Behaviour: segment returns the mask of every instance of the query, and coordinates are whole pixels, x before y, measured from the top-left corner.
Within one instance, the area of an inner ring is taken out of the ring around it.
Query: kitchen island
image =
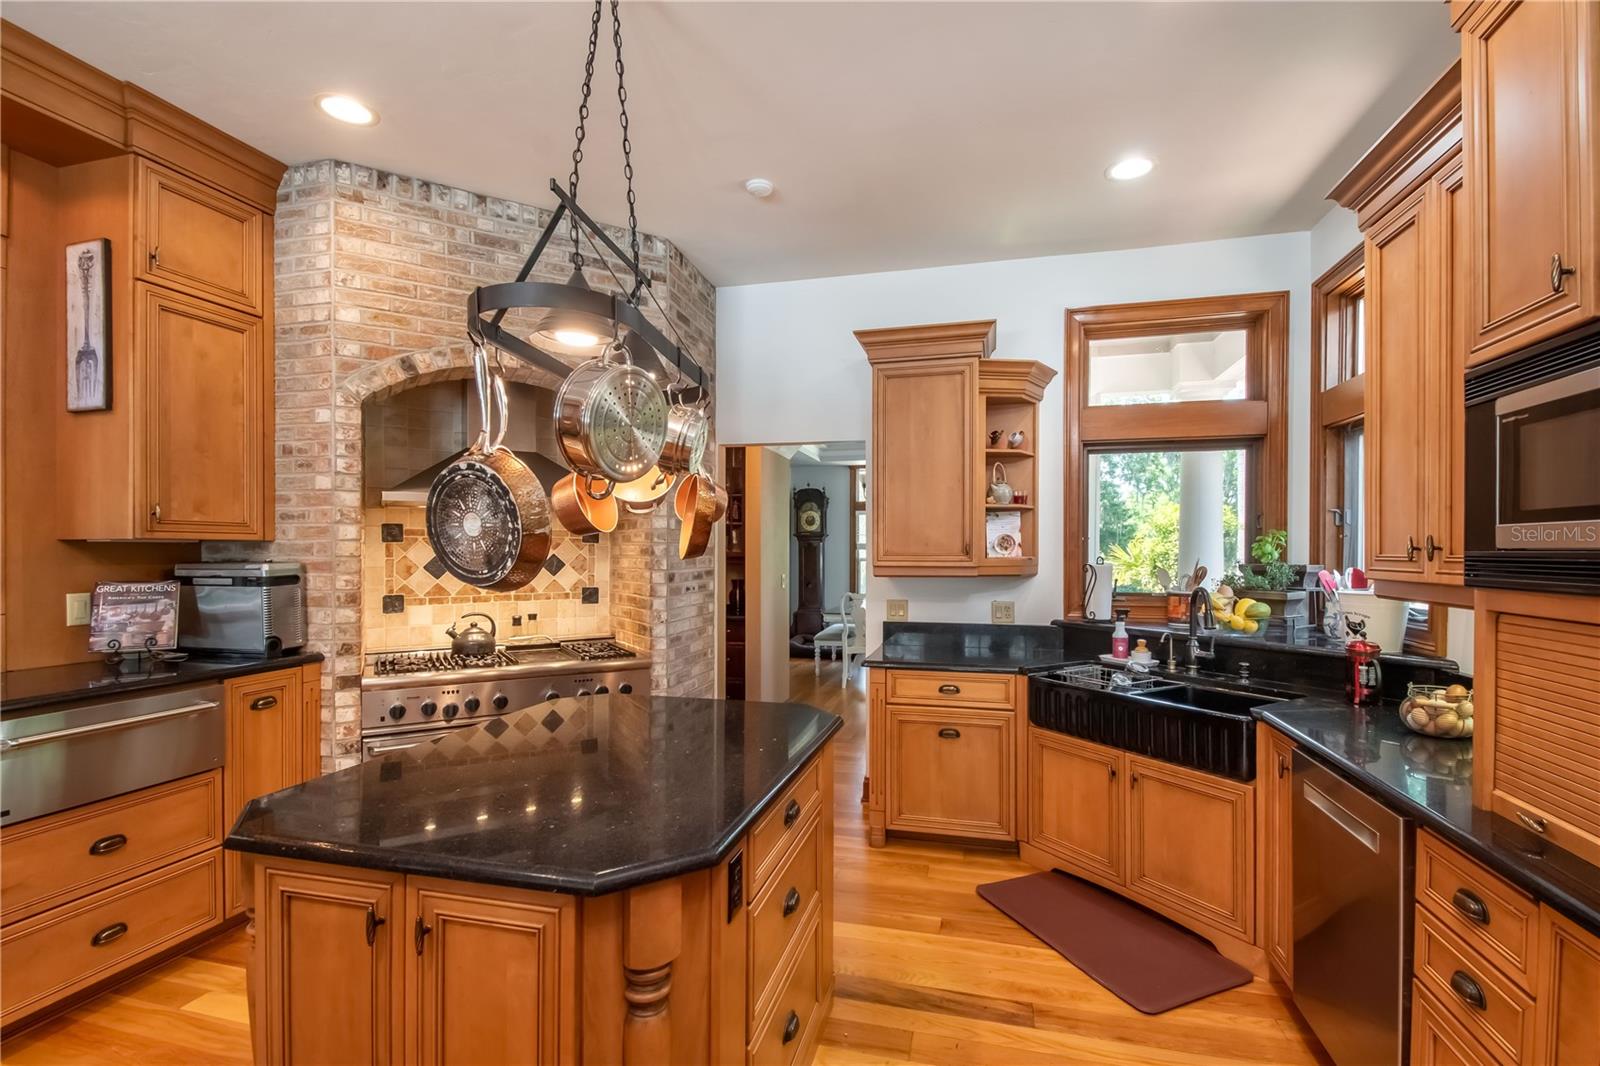
[[[226,847],[246,854],[254,941],[250,963],[253,1052],[258,1063],[387,1061],[533,1063],[808,1062],[832,994],[832,738],[840,718],[807,705],[614,695],[543,703],[251,802],[228,837]]]

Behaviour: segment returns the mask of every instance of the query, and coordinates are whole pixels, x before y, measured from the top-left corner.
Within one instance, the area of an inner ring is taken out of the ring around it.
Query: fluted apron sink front
[[[1070,668],[1029,677],[1029,720],[1033,726],[1239,781],[1255,780],[1254,706],[1280,701],[1282,697],[1256,692],[1240,692],[1151,678],[1142,678],[1136,691],[1111,688],[1105,681],[1111,673]]]

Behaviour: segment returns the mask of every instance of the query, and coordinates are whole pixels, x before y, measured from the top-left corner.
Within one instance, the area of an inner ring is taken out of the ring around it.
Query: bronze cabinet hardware
[[[951,727],[944,727],[937,732],[940,739],[959,739],[961,735],[958,729]]]
[[[1281,753],[1277,755],[1277,775],[1280,779],[1286,776],[1288,769],[1287,761]]]
[[[92,947],[99,947],[112,943],[127,933],[129,926],[124,922],[116,922],[100,930],[93,935],[90,942]]]
[[[1515,812],[1518,820],[1525,826],[1536,833],[1545,834],[1547,827],[1547,822],[1541,817],[1535,816],[1519,810]]]
[[[257,711],[270,709],[274,707],[278,704],[278,698],[274,695],[265,695],[252,700],[249,706],[251,710]]]
[[[1460,913],[1471,921],[1485,925],[1489,924],[1490,918],[1487,907],[1483,900],[1467,888],[1463,887],[1457,889],[1451,899],[1452,906]]]
[[[1405,556],[1407,561],[1413,561],[1417,553],[1420,549],[1416,543],[1414,537],[1408,534],[1406,552]]]
[[[785,828],[792,826],[801,814],[801,807],[798,800],[791,798],[785,809],[783,820]]]
[[[960,693],[960,687],[953,684],[941,684],[938,690],[941,694],[950,695],[955,695]]]
[[[1462,1002],[1480,1011],[1486,1010],[1487,1005],[1485,996],[1481,986],[1473,977],[1461,970],[1457,970],[1451,975],[1449,984],[1452,991]]]
[[[432,926],[424,922],[423,917],[417,916],[414,927],[414,940],[416,955],[423,955],[425,937],[432,932]]]
[[[96,839],[88,848],[88,854],[96,856],[112,853],[126,845],[128,840],[125,834],[115,833]]]
[[[801,902],[801,897],[797,887],[792,886],[785,895],[782,908],[782,917],[790,917],[799,907]]]
[[[1117,777],[1117,771],[1115,765],[1108,767],[1110,781],[1115,781]]]
[[[161,519],[161,507],[159,503],[153,503],[151,509],[150,516],[154,521],[159,522]]]
[[[795,1011],[791,1010],[788,1014],[783,1031],[782,1044],[789,1044],[798,1034],[800,1023],[798,1015]]]
[[[1576,267],[1563,266],[1561,254],[1552,255],[1550,275],[1551,293],[1560,293],[1564,287],[1564,277],[1576,275]]]
[[[153,267],[159,266],[159,246],[157,245],[151,249],[148,255],[149,264]]]
[[[375,907],[369,906],[366,913],[365,926],[365,936],[366,942],[369,947],[374,945],[378,927],[385,924],[387,919],[377,916]]]

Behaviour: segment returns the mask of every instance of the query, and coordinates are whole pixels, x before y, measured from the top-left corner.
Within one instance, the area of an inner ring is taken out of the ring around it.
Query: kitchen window
[[[1342,570],[1364,565],[1362,493],[1363,489],[1365,330],[1364,266],[1363,248],[1356,248],[1314,283],[1312,297],[1312,381],[1318,384],[1311,397],[1310,497],[1311,501],[1309,560]]]
[[[1068,312],[1066,335],[1066,604],[1069,615],[1083,612],[1082,564],[1102,558],[1113,565],[1117,605],[1136,619],[1165,619],[1165,601],[1154,574],[1157,566],[1176,576],[1204,562],[1213,581],[1244,559],[1247,544],[1263,530],[1285,527],[1287,488],[1287,293],[1265,293],[1075,309]]]
[[[859,593],[864,592],[864,582],[867,571],[867,547],[866,470],[864,465],[851,466],[850,530],[852,539],[850,581],[850,592]]]

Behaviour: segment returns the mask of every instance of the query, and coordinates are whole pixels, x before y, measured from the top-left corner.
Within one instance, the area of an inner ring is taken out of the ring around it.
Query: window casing
[[[867,571],[867,552],[866,473],[864,465],[851,466],[850,523],[851,547],[850,592],[859,594],[864,591],[864,582]]]

